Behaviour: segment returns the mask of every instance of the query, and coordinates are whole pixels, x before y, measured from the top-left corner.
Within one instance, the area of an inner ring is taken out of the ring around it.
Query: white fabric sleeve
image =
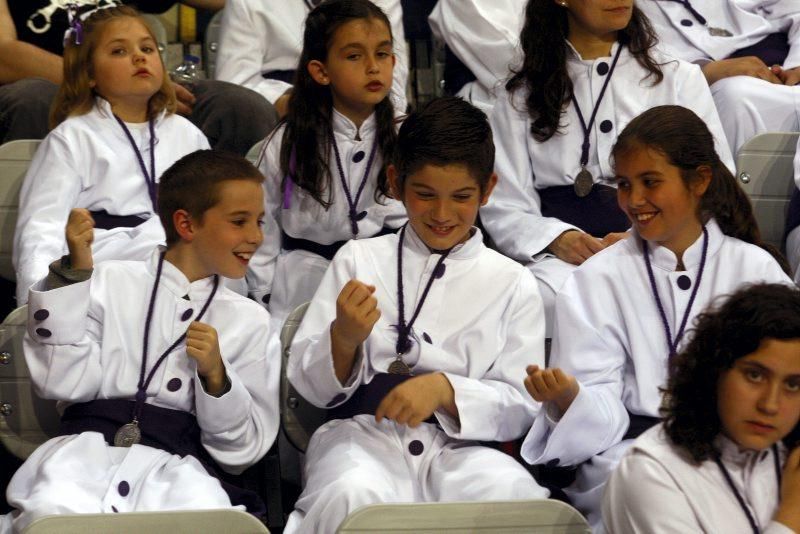
[[[757,13],[771,22],[777,31],[786,33],[790,50],[783,64],[784,69],[800,68],[800,0],[762,0],[758,1],[747,0],[741,3],[743,9]]]
[[[480,211],[481,221],[503,254],[523,263],[531,262],[537,254],[542,253],[551,242],[563,232],[577,228],[558,219],[542,216],[539,196],[534,186],[535,174],[527,147],[527,142],[533,142],[529,128],[530,121],[523,103],[514,101],[504,91],[498,98],[490,117],[496,149],[495,169],[498,175],[498,182],[488,202]]]
[[[444,432],[456,439],[491,441],[507,441],[517,439],[527,432],[540,405],[532,400],[524,387],[526,365],[534,364],[544,367],[544,311],[536,280],[526,268],[521,274],[517,287],[499,327],[504,333],[504,343],[498,347],[497,356],[486,374],[480,379],[449,373],[445,373],[455,392],[455,402],[460,417],[458,423],[442,410],[435,412]]]
[[[201,429],[201,441],[210,454],[226,471],[237,474],[255,463],[264,456],[275,440],[280,422],[279,409],[279,390],[281,359],[281,352],[278,335],[273,329],[268,313],[248,302],[252,310],[240,310],[255,318],[249,320],[254,326],[246,342],[246,350],[239,354],[222,354],[231,389],[219,398],[206,393],[200,382],[199,376],[195,372],[195,404],[198,423]]]
[[[13,261],[16,272],[18,306],[27,302],[29,287],[47,274],[49,264],[63,255],[67,251],[64,233],[70,210],[75,206],[82,184],[81,170],[74,158],[78,154],[60,132],[52,132],[44,140],[34,155],[20,191],[19,211],[14,239]]]
[[[215,75],[216,79],[244,86],[257,92],[273,104],[291,85],[282,81],[266,79],[262,76],[263,61],[269,54],[269,36],[264,34],[265,28],[259,23],[257,15],[248,5],[245,0],[227,0],[221,21],[219,50]]]

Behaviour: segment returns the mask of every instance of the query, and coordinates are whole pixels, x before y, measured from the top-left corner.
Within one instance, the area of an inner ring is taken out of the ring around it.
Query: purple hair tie
[[[293,179],[295,175],[296,167],[296,151],[293,146],[290,157],[289,168],[289,174],[285,183],[283,193],[283,209],[290,209],[291,205],[291,197],[294,184]]]
[[[75,45],[79,45],[82,44],[83,38],[83,28],[78,12],[78,5],[74,3],[67,4],[67,12],[69,28],[66,32],[64,40],[65,44],[72,38]]]

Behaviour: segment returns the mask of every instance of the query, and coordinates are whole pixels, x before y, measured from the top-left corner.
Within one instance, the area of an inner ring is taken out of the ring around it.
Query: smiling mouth
[[[631,216],[639,223],[646,223],[653,219],[659,212],[648,212],[646,213],[632,213]]]
[[[233,254],[241,261],[246,264],[249,262],[253,255],[253,253],[251,252],[234,252]]]
[[[443,236],[449,234],[456,226],[444,226],[430,225],[429,223],[428,228],[435,234]]]

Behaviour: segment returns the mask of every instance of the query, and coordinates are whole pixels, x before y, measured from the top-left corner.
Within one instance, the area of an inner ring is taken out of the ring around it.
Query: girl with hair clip
[[[626,126],[612,150],[615,166],[618,204],[633,226],[630,236],[589,259],[572,273],[556,298],[555,325],[550,368],[529,367],[525,385],[534,399],[544,403],[522,447],[522,457],[531,464],[578,466],[576,480],[565,492],[587,516],[594,527],[599,527],[600,500],[606,479],[635,436],[657,423],[661,398],[659,390],[666,382],[668,361],[677,352],[693,318],[719,295],[729,294],[745,283],[766,282],[790,283],[781,254],[761,242],[750,202],[714,149],[714,138],[705,123],[693,111],[677,106],[658,106],[637,117]]]
[[[156,185],[162,172],[183,155],[209,146],[202,133],[187,120],[175,114],[176,100],[152,32],[134,8],[121,6],[95,10],[83,21],[73,14],[73,28],[68,32],[64,53],[64,81],[60,87],[51,114],[52,131],[44,140],[36,152],[21,189],[19,214],[14,240],[13,260],[17,278],[17,303],[22,306],[27,300],[29,286],[47,275],[49,263],[67,253],[64,229],[71,208],[84,208],[91,211],[95,226],[93,253],[96,262],[111,259],[146,259],[155,245],[164,241],[164,233],[158,218],[154,217]]]
[[[306,20],[303,50],[298,67],[287,116],[268,140],[259,162],[259,168],[265,176],[266,232],[264,243],[251,263],[248,284],[252,297],[268,306],[274,319],[280,321],[296,306],[311,299],[330,261],[342,245],[349,240],[376,236],[398,228],[406,220],[402,204],[389,198],[384,163],[392,152],[397,137],[395,111],[389,95],[394,61],[392,32],[386,15],[368,0],[330,0],[315,7]]]
[[[556,294],[574,267],[623,236],[630,224],[616,205],[609,156],[615,137],[635,116],[656,105],[677,104],[691,108],[709,125],[723,163],[733,170],[733,162],[709,91],[699,67],[663,56],[654,49],[657,41],[648,21],[631,0],[529,0],[526,10],[525,21],[520,40],[524,55],[523,63],[506,84],[506,92],[499,94],[491,119],[497,140],[497,171],[500,178],[496,193],[481,213],[481,220],[501,252],[527,265],[538,279],[548,318],[548,336],[552,329],[552,311]]]
[[[716,309],[699,316],[691,341],[673,363],[665,395],[664,422],[638,437],[611,477],[602,503],[605,527],[612,532],[728,532],[779,533],[800,532],[800,424],[800,291],[780,285],[755,285],[737,292]]]

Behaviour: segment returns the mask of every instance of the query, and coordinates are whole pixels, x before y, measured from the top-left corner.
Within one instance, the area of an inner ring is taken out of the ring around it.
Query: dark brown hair
[[[264,180],[263,176],[249,161],[238,155],[221,151],[209,150],[199,150],[182,157],[162,174],[158,187],[157,212],[165,231],[167,245],[170,246],[179,241],[180,237],[173,223],[173,214],[179,210],[185,210],[193,218],[201,220],[204,213],[219,202],[219,187],[222,182],[233,180],[246,180],[261,184]]]
[[[733,367],[735,361],[756,351],[765,339],[787,340],[800,338],[800,289],[780,284],[760,284],[744,287],[728,298],[722,297],[721,305],[698,316],[689,343],[671,362],[670,374],[661,411],[667,435],[675,445],[685,448],[697,463],[710,458],[714,451],[714,440],[722,428],[718,410],[718,384],[722,374]],[[782,440],[790,448],[796,445],[800,436],[799,424]]]
[[[697,169],[701,166],[710,166],[712,176],[708,187],[700,202],[698,217],[703,224],[713,216],[724,234],[758,246],[770,253],[788,274],[789,270],[787,261],[776,248],[762,241],[749,198],[716,153],[713,136],[704,121],[689,109],[675,105],[666,105],[652,108],[637,116],[624,128],[612,150],[612,157],[616,160],[630,150],[642,147],[654,149],[664,155],[670,164],[680,168],[682,178],[687,187],[698,178]]]
[[[525,21],[520,37],[520,42],[524,55],[524,60],[520,69],[513,72],[505,87],[510,93],[522,88],[527,88],[526,109],[531,120],[530,134],[538,141],[545,142],[560,130],[560,120],[573,95],[573,84],[567,71],[568,35],[568,25],[567,10],[552,0],[530,0],[525,11]],[[645,15],[634,4],[631,19],[627,27],[619,31],[618,37],[620,44],[626,46],[639,64],[648,72],[648,77],[652,77],[654,85],[660,83],[664,77],[660,67],[649,53],[657,43],[656,35]]]

